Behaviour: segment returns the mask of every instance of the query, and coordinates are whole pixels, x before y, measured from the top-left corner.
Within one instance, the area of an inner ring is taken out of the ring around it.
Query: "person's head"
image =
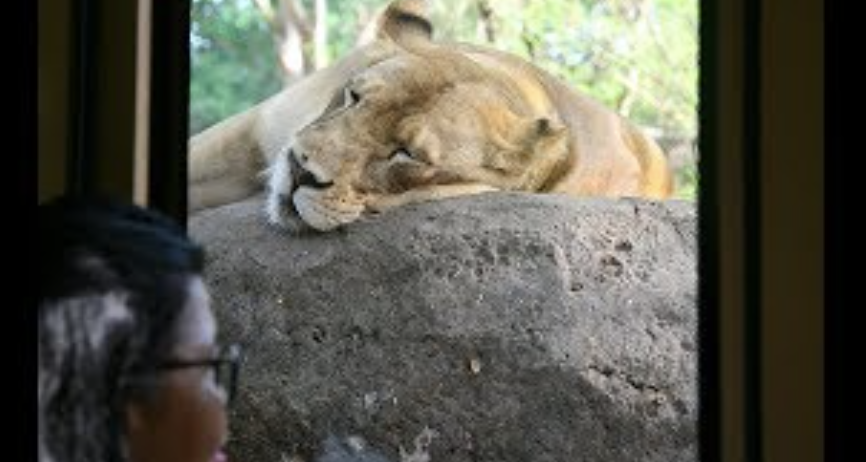
[[[225,407],[226,393],[217,383],[214,364],[226,365],[217,359],[216,327],[202,275],[204,249],[188,239],[183,229],[161,214],[133,205],[108,200],[65,197],[39,207],[38,373],[39,434],[38,449],[40,462],[126,461],[135,462],[205,462],[221,457],[220,449],[228,435]]]

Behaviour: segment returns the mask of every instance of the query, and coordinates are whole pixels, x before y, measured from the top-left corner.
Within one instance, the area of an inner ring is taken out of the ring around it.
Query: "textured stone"
[[[260,198],[202,212],[190,218],[190,233],[209,248],[208,275],[224,340],[241,342],[245,350],[240,396],[232,414],[232,458],[241,461],[469,461],[672,462],[697,460],[696,220],[694,203],[679,201],[657,202],[502,193],[452,199],[404,207],[327,234],[288,235],[266,224]]]

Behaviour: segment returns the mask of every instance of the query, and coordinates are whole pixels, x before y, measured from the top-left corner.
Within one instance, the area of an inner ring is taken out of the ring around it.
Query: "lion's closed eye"
[[[389,161],[393,163],[416,163],[421,162],[418,155],[414,152],[404,147],[400,147],[391,152],[389,156]]]
[[[392,151],[387,160],[393,164],[430,164],[424,153],[418,150],[401,147]]]

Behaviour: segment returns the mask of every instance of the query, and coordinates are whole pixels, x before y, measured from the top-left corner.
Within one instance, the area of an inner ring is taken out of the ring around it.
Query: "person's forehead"
[[[199,276],[191,279],[188,286],[188,297],[177,326],[178,330],[178,341],[180,345],[209,345],[214,343],[216,336],[216,322],[210,307],[210,297],[204,282]]]

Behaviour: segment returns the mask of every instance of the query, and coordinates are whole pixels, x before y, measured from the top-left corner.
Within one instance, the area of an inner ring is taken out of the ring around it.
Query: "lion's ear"
[[[567,129],[565,125],[558,121],[545,117],[537,117],[539,118],[524,119],[521,124],[523,126],[515,132],[518,137],[515,144],[519,146],[518,151],[520,155],[530,157],[535,156],[537,152],[558,151],[560,146],[565,146],[564,142],[567,138]]]
[[[525,142],[532,144],[542,141],[548,142],[562,138],[565,134],[566,128],[562,123],[551,119],[547,117],[540,117],[530,121],[525,128],[524,135]]]
[[[427,0],[394,0],[387,7],[367,28],[358,40],[358,46],[365,45],[375,40],[390,40],[399,45],[404,45],[414,42],[432,40],[433,27],[429,19],[429,6]]]
[[[536,133],[540,136],[556,135],[564,132],[565,126],[560,122],[558,122],[546,117],[539,117],[534,122]]]

